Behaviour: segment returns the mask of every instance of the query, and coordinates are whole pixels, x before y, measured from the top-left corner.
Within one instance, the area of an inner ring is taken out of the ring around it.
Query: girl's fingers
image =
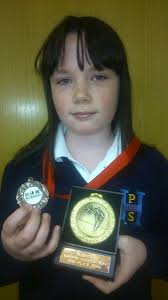
[[[135,273],[138,269],[144,262],[146,258],[146,250],[145,246],[142,241],[139,240],[135,238],[128,236],[120,236],[118,245],[120,249],[120,263],[117,269],[114,280],[110,282],[111,281],[105,281],[95,277],[89,276],[83,276],[83,279],[87,280],[103,292],[108,294],[112,292],[117,289],[128,281]]]
[[[21,223],[22,225],[25,224],[31,213],[32,207],[27,207],[29,206],[23,207],[25,206],[18,208],[17,210],[8,217],[4,223],[2,230],[3,235],[12,236],[16,231],[17,233],[18,227]]]
[[[34,256],[34,259],[41,258],[49,255],[53,253],[56,249],[59,241],[60,233],[60,226],[56,225],[53,230],[51,238],[48,243],[44,245],[43,249],[41,249],[41,251]]]
[[[103,293],[108,294],[120,287],[123,284],[128,280],[127,276],[124,275],[126,274],[121,274],[119,271],[118,274],[114,280],[114,281],[109,280],[107,281],[99,278],[86,275],[83,275],[82,278],[88,281],[94,285],[96,287],[103,292]]]
[[[35,208],[33,208],[30,215],[28,220],[23,229],[19,231],[16,235],[15,240],[15,244],[16,244],[18,248],[24,248],[30,244],[34,239],[38,231],[41,221],[41,215],[39,210]]]
[[[26,252],[32,254],[37,254],[41,252],[41,250],[46,242],[46,240],[47,240],[50,228],[50,224],[51,218],[49,214],[45,213],[44,213],[41,218],[41,223],[37,233],[34,239],[30,245],[26,248]]]
[[[53,232],[50,240],[48,244],[47,249],[48,254],[50,254],[55,250],[56,250],[59,240],[60,236],[60,226],[56,225],[53,230]]]
[[[8,217],[8,218],[4,223],[2,233],[2,240],[6,251],[18,259],[28,261],[44,257],[53,253],[56,248],[58,244],[60,232],[60,227],[55,225],[50,239],[47,243],[50,227],[50,216],[45,212],[41,217],[40,210],[30,207],[21,207]]]

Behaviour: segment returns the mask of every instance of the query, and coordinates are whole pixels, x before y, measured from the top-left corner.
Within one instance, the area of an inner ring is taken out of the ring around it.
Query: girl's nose
[[[80,82],[76,84],[74,89],[73,102],[77,103],[80,102],[87,102],[91,101],[91,96],[89,92],[89,88],[87,84],[88,83],[82,82]]]

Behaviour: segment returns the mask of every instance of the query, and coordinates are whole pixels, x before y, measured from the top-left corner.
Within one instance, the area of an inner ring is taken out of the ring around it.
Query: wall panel
[[[68,1],[64,0],[60,1],[50,0],[31,0],[27,1],[17,0],[1,0],[0,7],[0,86],[0,130],[1,142],[0,175],[8,160],[12,157],[17,150],[36,135],[45,123],[47,118],[46,108],[42,91],[39,79],[35,75],[33,67],[34,58],[45,36],[53,26],[57,22],[65,15],[71,14],[82,15],[92,15],[100,17],[112,24],[120,34],[127,48],[128,57],[133,84],[133,117],[135,132],[143,141],[156,145],[165,155],[168,155],[168,140],[167,119],[168,101],[167,78],[168,60],[167,56],[168,48],[167,30],[168,26],[168,1],[164,0],[143,0],[139,1],[127,0],[104,0],[103,2],[98,0],[87,0],[83,1],[75,0]],[[166,300],[168,292],[167,287],[167,283],[163,283],[157,281],[154,285],[153,292],[157,300]],[[13,286],[5,288],[0,288],[0,299],[17,299],[17,286]]]

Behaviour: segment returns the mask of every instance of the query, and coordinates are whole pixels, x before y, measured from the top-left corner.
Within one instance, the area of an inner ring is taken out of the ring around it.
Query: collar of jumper
[[[141,144],[139,140],[136,136],[134,136],[131,141],[123,152],[113,161],[99,174],[91,181],[84,186],[86,188],[98,189],[99,188],[104,184],[111,178],[114,176],[131,162],[134,157],[139,149]],[[49,192],[51,198],[55,199],[56,198],[67,200],[69,199],[69,194],[57,194],[56,191],[56,186],[54,174],[54,168],[52,160],[50,158],[48,150],[45,150],[43,153],[42,163],[43,177],[43,182],[46,186]]]

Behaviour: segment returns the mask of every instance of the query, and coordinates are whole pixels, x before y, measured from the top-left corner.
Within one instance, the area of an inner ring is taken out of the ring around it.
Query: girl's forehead
[[[81,68],[80,70],[79,65],[76,64],[76,67],[75,64],[72,68],[72,66],[70,66],[63,64],[61,66],[61,63],[55,71],[58,74],[66,74],[70,72],[80,71],[81,72]],[[85,65],[84,63],[84,69],[82,71],[91,72],[97,71],[97,70],[93,64],[89,65],[91,64],[86,63]]]
[[[70,33],[66,35],[65,40],[65,49],[68,49],[73,47],[77,47],[77,38],[78,40],[77,35],[77,33]]]
[[[62,69],[70,67],[70,68],[75,67],[79,67],[79,61],[83,61],[82,62],[84,66],[89,66],[93,65],[93,64],[89,56],[86,45],[84,40],[81,42],[78,41],[78,38],[76,33],[71,33],[67,35],[65,39],[65,44],[62,50],[62,54],[59,60],[58,69]]]

